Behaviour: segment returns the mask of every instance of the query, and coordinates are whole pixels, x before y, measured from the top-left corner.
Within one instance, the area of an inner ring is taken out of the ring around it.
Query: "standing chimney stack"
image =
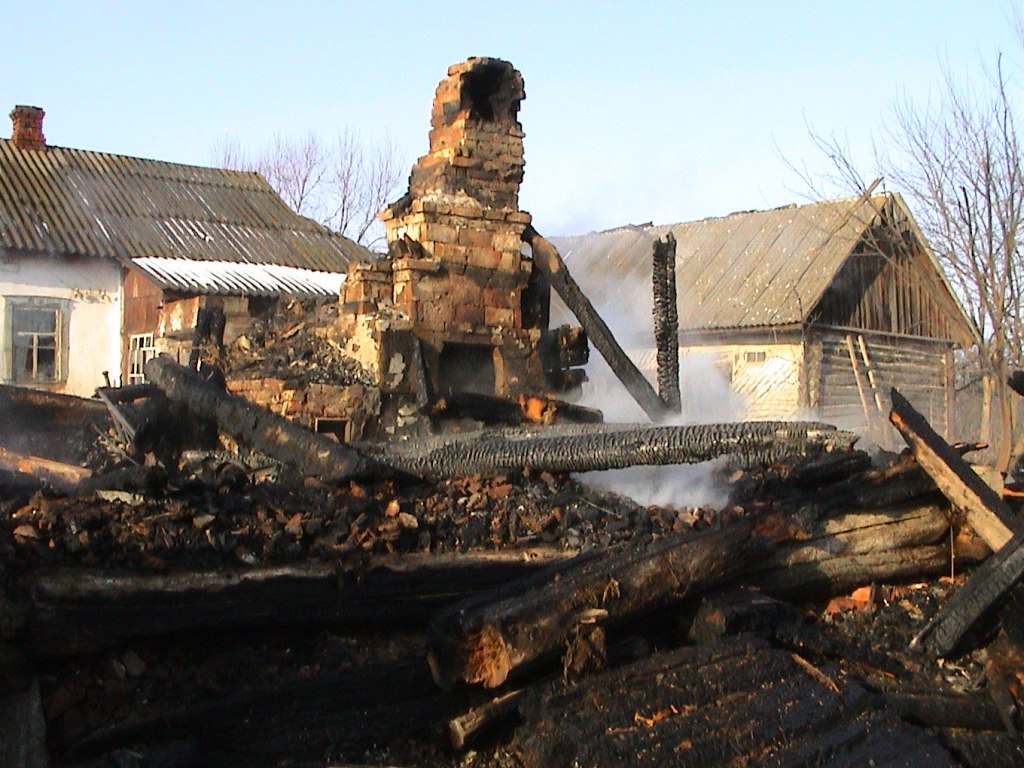
[[[11,140],[17,148],[25,150],[44,150],[46,146],[45,138],[42,131],[42,124],[45,113],[43,109],[33,106],[17,105],[10,114],[13,123]]]

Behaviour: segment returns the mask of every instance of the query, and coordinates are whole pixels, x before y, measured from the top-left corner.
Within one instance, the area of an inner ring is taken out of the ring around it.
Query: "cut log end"
[[[500,631],[492,625],[485,625],[481,630],[468,637],[460,653],[454,654],[435,649],[428,652],[428,663],[435,683],[444,690],[450,690],[459,682],[481,685],[486,688],[496,688],[505,682],[512,668],[509,649]]]

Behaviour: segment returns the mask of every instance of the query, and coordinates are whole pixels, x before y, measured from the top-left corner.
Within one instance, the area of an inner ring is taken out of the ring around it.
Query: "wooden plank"
[[[939,436],[923,417],[894,387],[890,392],[893,406],[889,421],[898,429],[919,463],[934,481],[936,485],[954,506],[964,511],[971,526],[993,551],[997,551],[1008,542],[1021,526],[999,494],[987,485],[952,447]]]
[[[854,347],[852,335],[848,334],[846,340],[850,361],[862,407],[865,418],[870,427],[872,421],[864,386],[861,376]]]

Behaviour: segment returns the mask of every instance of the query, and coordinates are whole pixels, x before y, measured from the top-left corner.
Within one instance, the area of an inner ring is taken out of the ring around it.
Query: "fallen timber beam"
[[[170,399],[184,403],[199,417],[215,419],[220,429],[244,444],[298,468],[303,472],[329,482],[335,482],[357,477],[388,474],[388,468],[369,459],[350,446],[338,443],[219,388],[168,357],[162,355],[148,361],[144,367],[147,379],[157,385]]]
[[[945,510],[933,503],[887,512],[852,513],[823,521],[794,515],[768,515],[756,521],[747,517],[717,531],[662,540],[654,545],[630,544],[615,550],[585,555],[499,589],[453,605],[437,616],[431,626],[431,645],[428,657],[435,681],[444,689],[463,681],[494,688],[504,682],[515,668],[562,650],[585,624],[610,626],[693,597],[724,582],[757,574],[758,581],[770,595],[803,596],[840,592],[874,580],[895,580],[943,571],[948,566],[949,548],[941,542],[949,529]]]
[[[60,491],[69,491],[73,489],[82,481],[91,476],[92,472],[86,468],[40,457],[17,453],[0,447],[0,468],[13,472],[21,472],[43,482]]]
[[[138,574],[79,568],[49,569],[25,576],[24,582],[31,597],[30,614],[22,644],[36,657],[63,657],[102,650],[134,638],[216,629],[277,626],[344,626],[351,629],[422,626],[439,610],[462,598],[528,575],[549,564],[568,559],[572,554],[547,549],[459,555],[427,555],[377,556],[345,563],[311,562],[290,565],[161,574]]]
[[[986,484],[951,446],[939,436],[926,420],[894,387],[891,391],[892,407],[890,420],[904,438],[918,462],[953,505],[963,510],[970,525],[993,551],[998,551],[1022,527],[999,494]]]
[[[522,235],[522,240],[531,246],[534,263],[582,325],[588,337],[607,362],[609,366],[650,419],[656,423],[661,421],[669,414],[669,409],[647,380],[618,344],[609,328],[570,274],[556,247],[539,234],[528,224]]]
[[[726,456],[746,466],[760,465],[794,454],[813,454],[834,449],[847,449],[857,439],[853,434],[814,422],[743,422],[736,423],[675,426],[625,425],[579,425],[524,429],[493,430],[409,440],[391,444],[358,444],[364,453],[409,474],[432,479],[475,473],[504,473],[527,470],[558,472],[580,472],[646,465],[698,463]]]
[[[749,559],[766,546],[764,541],[751,536],[752,523],[742,521],[723,529],[685,538],[677,537],[654,544],[635,543],[603,555],[587,554],[525,580],[511,583],[493,593],[459,603],[440,613],[432,623],[428,660],[435,683],[447,691],[460,682],[479,683],[488,688],[500,686],[516,668],[562,647],[581,626],[605,620],[614,621],[632,613],[681,598],[687,594],[709,588],[742,571]]]

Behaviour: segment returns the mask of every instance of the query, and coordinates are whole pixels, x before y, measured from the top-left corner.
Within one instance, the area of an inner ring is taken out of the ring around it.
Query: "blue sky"
[[[507,58],[524,74],[527,96],[519,116],[526,133],[526,173],[520,201],[544,235],[570,234],[646,221],[666,223],[800,201],[805,188],[782,160],[825,166],[808,139],[807,125],[845,137],[855,155],[865,158],[894,99],[902,92],[921,102],[941,94],[943,65],[961,77],[982,78],[981,65],[1003,49],[1020,65],[1020,47],[1009,27],[1018,0],[846,2],[580,2],[187,2],[55,2],[9,4],[0,36],[4,62],[0,109],[28,103],[46,109],[45,135],[54,144],[196,164],[213,163],[215,145],[230,136],[252,150],[262,148],[277,134],[300,136],[312,130],[328,141],[346,127],[367,142],[387,134],[411,162],[426,151],[431,99],[448,66],[475,54]]]

